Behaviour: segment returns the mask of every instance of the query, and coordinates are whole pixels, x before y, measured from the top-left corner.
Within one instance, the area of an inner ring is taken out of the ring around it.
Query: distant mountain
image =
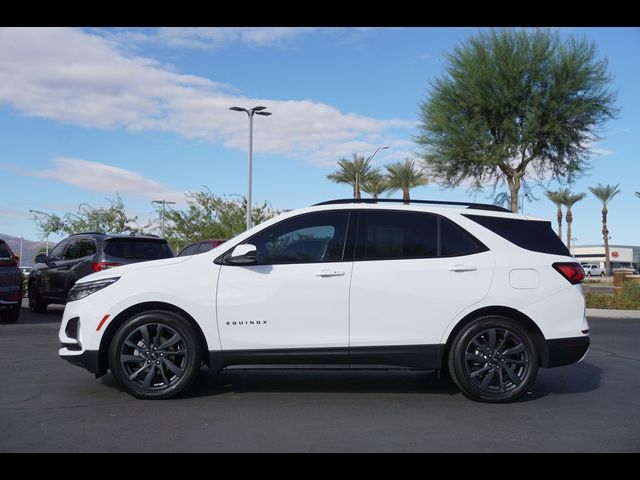
[[[40,249],[45,247],[46,242],[42,241],[32,241],[27,239],[23,239],[22,244],[22,251],[21,266],[33,266],[35,257]],[[20,255],[20,238],[8,234],[0,233],[0,238],[6,241],[15,255]],[[55,243],[49,242],[49,249],[51,250],[55,245]]]

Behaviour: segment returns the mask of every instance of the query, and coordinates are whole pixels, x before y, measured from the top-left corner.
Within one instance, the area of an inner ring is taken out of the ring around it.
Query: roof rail
[[[416,200],[412,199],[407,203],[412,204],[450,205],[457,206],[463,206],[469,209],[473,209],[512,213],[512,211],[497,205],[480,203],[447,201],[431,200]],[[337,204],[360,203],[370,204],[381,203],[406,203],[401,199],[378,199],[367,198],[363,199],[339,199],[322,202],[312,205],[316,206]]]

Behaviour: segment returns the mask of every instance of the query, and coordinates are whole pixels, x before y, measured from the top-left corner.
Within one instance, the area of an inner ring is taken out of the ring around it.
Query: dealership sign
[[[619,258],[620,255],[618,251],[612,251],[611,253],[611,257],[616,259]]]

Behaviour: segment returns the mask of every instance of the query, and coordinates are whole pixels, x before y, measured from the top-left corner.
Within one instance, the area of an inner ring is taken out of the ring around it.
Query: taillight
[[[10,258],[8,259],[0,259],[0,267],[13,267],[18,266],[18,264],[15,258]]]
[[[102,261],[104,262],[92,262],[92,268],[94,272],[97,272],[111,268],[123,265],[124,264],[113,262],[106,262]]]
[[[584,271],[582,265],[576,262],[560,262],[552,264],[553,268],[557,271],[572,284],[577,284],[582,282],[585,276]]]

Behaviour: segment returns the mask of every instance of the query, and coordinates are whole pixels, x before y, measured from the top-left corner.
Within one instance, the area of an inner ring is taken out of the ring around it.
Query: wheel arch
[[[476,310],[468,314],[458,321],[449,334],[445,343],[443,361],[446,362],[451,346],[455,338],[463,328],[478,318],[495,315],[509,318],[517,323],[529,333],[534,344],[538,352],[539,364],[545,367],[548,362],[548,352],[547,343],[543,333],[535,322],[529,317],[523,313],[513,308],[498,305],[486,306]]]
[[[181,308],[169,303],[163,302],[143,302],[129,307],[118,314],[110,321],[101,338],[98,357],[98,371],[95,377],[99,377],[107,373],[109,363],[108,358],[110,344],[119,327],[136,314],[153,310],[162,310],[175,313],[180,315],[192,325],[197,335],[201,345],[203,356],[203,360],[208,366],[209,360],[208,344],[202,330],[194,318],[187,312]]]

